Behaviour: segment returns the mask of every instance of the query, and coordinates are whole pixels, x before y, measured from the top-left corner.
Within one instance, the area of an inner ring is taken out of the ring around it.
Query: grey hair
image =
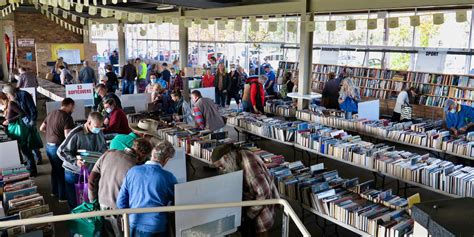
[[[173,146],[170,142],[166,141],[161,141],[153,148],[152,155],[152,160],[159,161],[163,161],[168,158],[172,158],[174,156],[175,152],[175,150]]]
[[[222,161],[223,170],[222,168],[222,173],[231,173],[237,171],[241,169],[237,159],[237,152],[234,150],[232,150],[223,157],[224,161],[223,163]]]

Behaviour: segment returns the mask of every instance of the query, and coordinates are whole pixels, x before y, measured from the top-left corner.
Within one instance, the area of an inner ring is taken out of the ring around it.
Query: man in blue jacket
[[[445,102],[444,106],[444,110],[446,115],[446,124],[449,130],[456,136],[460,135],[465,133],[474,131],[474,108],[466,105],[461,105],[450,99]]]
[[[117,207],[121,209],[130,208],[136,208],[159,207],[166,206],[172,203],[174,199],[174,185],[177,184],[177,178],[171,173],[163,169],[166,164],[175,154],[175,150],[172,144],[167,141],[163,141],[156,145],[152,152],[152,158],[143,165],[133,167],[128,171],[119,193],[117,200]],[[145,214],[130,214],[130,228],[131,236],[167,236],[167,213],[149,213]]]

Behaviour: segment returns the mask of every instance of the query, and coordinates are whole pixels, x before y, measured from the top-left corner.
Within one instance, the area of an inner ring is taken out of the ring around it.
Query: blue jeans
[[[77,184],[79,179],[79,175],[67,170],[65,170],[65,182],[66,194],[68,205],[71,210],[75,208],[77,206],[76,193],[75,188],[75,184]]]
[[[352,119],[352,116],[353,112],[351,112],[345,111],[345,119]]]
[[[46,153],[49,159],[52,168],[51,175],[52,194],[56,195],[57,196],[59,200],[65,200],[67,199],[66,195],[65,178],[64,168],[62,167],[63,161],[58,157],[57,152],[58,146],[56,145],[51,145],[47,144],[46,147]]]
[[[245,112],[253,112],[253,107],[251,103],[252,102],[242,100],[242,110]]]
[[[157,233],[147,232],[141,231],[137,229],[132,227],[130,231],[132,237],[164,237],[165,235],[165,233]]]
[[[122,94],[133,94],[134,92],[134,81],[122,80]]]

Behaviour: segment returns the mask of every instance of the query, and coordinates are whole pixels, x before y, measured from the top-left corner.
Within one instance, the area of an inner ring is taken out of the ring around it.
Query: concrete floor
[[[34,179],[39,189],[39,193],[43,195],[51,210],[56,215],[70,213],[66,203],[58,203],[56,199],[50,196],[50,172],[51,168],[43,148],[43,164],[38,166],[39,175]],[[305,211],[304,216],[304,224],[310,232],[312,236],[334,236],[337,232],[339,236],[349,237],[358,235],[343,228],[327,223],[326,235],[318,225],[324,225],[323,219],[319,218]],[[340,176],[347,178],[359,177],[360,182],[373,179],[373,174],[369,171],[355,167],[333,160],[321,158],[318,162],[323,162],[328,170],[338,169]],[[260,147],[271,152],[284,155],[289,161],[302,159],[304,155],[304,160],[308,160],[307,153],[296,152],[291,148],[287,146],[256,137],[249,137],[249,140],[253,141]],[[192,159],[192,163],[196,168],[196,173],[188,168],[188,180],[194,180],[209,177],[217,174],[217,171],[204,167],[201,162]],[[422,201],[428,201],[435,200],[446,199],[449,197],[443,195],[419,188],[411,188],[406,191],[408,196],[416,193],[420,193]],[[56,232],[56,236],[68,236],[67,226],[63,223],[55,223]],[[39,126],[45,117],[44,106],[45,98],[40,98],[38,101],[39,115],[38,124]],[[279,213],[275,224],[274,231],[272,231],[271,236],[281,236],[281,213]],[[396,194],[396,184],[395,180],[387,178],[385,182],[386,184],[385,189],[392,188]],[[303,213],[298,203],[292,203],[293,207],[302,220]],[[292,223],[290,226],[290,236],[301,236],[295,227]],[[231,137],[237,138],[237,134],[233,128],[227,127],[226,129]],[[409,147],[401,147],[398,149],[404,149],[421,153],[425,153],[428,151],[417,151]],[[317,157],[311,154],[310,160],[313,165],[317,162]],[[402,191],[399,195],[403,195]]]

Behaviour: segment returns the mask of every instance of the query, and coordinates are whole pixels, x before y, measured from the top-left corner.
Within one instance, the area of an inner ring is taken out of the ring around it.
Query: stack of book
[[[285,162],[285,158],[281,155],[277,155],[265,150],[263,150],[252,143],[245,143],[240,145],[240,146],[245,148],[251,151],[256,155],[262,159],[265,164],[266,167],[270,169],[278,166]]]
[[[225,144],[233,143],[235,141],[234,140],[230,138],[216,139],[211,139],[207,137],[199,137],[201,138],[196,138],[191,141],[190,146],[190,155],[196,158],[203,159],[209,162],[212,162],[211,156],[214,149],[219,146]]]
[[[323,215],[329,216],[339,221],[352,226],[373,236],[409,236],[413,230],[413,221],[406,210],[408,203],[406,199],[393,195],[391,190],[386,190],[382,191],[373,189],[373,180],[359,184],[358,178],[350,179],[345,179],[339,176],[337,170],[328,171],[324,168],[324,164],[317,164],[310,167],[306,167],[300,161],[284,164],[269,170],[280,193],[287,198],[301,202],[304,207]]]
[[[1,170],[0,181],[0,192],[3,198],[0,207],[0,221],[23,219],[35,217],[51,216],[54,214],[49,211],[49,207],[45,202],[43,197],[37,191],[37,187],[29,175],[29,171],[23,166]],[[54,226],[50,223],[33,225],[23,226],[18,226],[2,229],[0,229],[1,236],[16,236],[22,234],[31,234],[31,236],[54,236]]]
[[[98,159],[104,154],[100,152],[89,151],[84,149],[79,149],[81,150],[77,150],[78,155],[75,157],[79,160],[81,160],[85,162],[85,163],[94,164],[98,161]]]
[[[278,116],[289,117],[295,117],[297,108],[294,106],[292,101],[286,101],[278,99],[274,99],[266,101],[264,109],[264,112],[269,114],[273,114]]]

